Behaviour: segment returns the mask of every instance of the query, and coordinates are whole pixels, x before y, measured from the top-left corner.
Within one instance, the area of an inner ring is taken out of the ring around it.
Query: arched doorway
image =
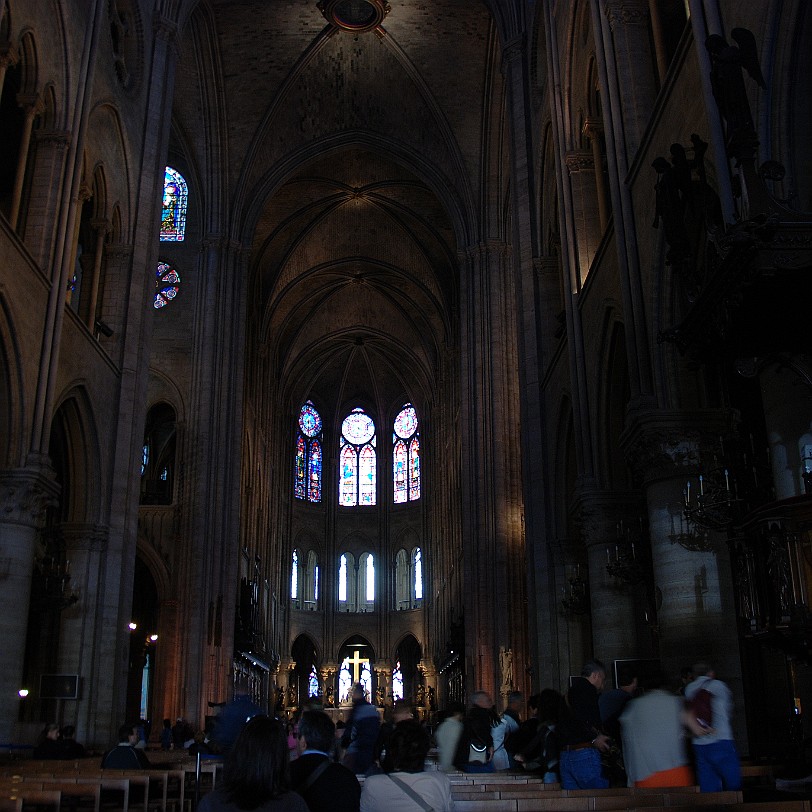
[[[126,697],[126,719],[132,722],[143,718],[147,723],[147,735],[152,714],[158,640],[159,603],[157,586],[149,569],[140,557],[136,557],[134,573],[132,607],[131,613],[127,688]]]
[[[371,701],[375,698],[376,683],[373,667],[375,655],[372,645],[362,636],[357,635],[350,638],[341,646],[338,657],[339,667],[336,677],[335,689],[339,705],[349,705],[351,701],[351,686],[357,682],[363,683],[367,700]]]
[[[425,700],[425,687],[418,666],[422,656],[422,649],[419,643],[413,635],[407,634],[401,641],[396,650],[392,674],[392,700],[404,699],[411,700],[418,707],[422,707]]]
[[[310,696],[319,696],[320,692],[319,679],[318,681],[319,665],[315,645],[309,636],[302,634],[296,638],[291,649],[291,655],[296,664],[291,674],[288,692],[287,708],[300,707]]]

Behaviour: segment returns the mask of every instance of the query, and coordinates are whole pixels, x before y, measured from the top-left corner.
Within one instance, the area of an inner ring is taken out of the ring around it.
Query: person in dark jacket
[[[467,772],[493,772],[493,765],[491,761],[493,754],[493,745],[492,728],[499,723],[499,718],[496,712],[489,694],[484,691],[477,691],[471,695],[471,705],[465,718],[463,734],[460,738],[455,764],[458,768]]]
[[[135,747],[138,740],[138,732],[134,724],[124,724],[119,729],[119,744],[107,752],[102,758],[101,767],[105,769],[147,769],[152,767],[143,750]]]
[[[353,707],[341,743],[346,751],[342,763],[356,774],[364,774],[374,764],[374,750],[380,727],[380,719],[377,709],[366,700],[364,686],[360,683],[356,683],[352,690],[352,699]]]
[[[311,812],[358,812],[361,792],[360,784],[353,772],[341,764],[333,762],[331,758],[335,740],[335,727],[329,716],[322,711],[305,711],[301,716],[298,727],[298,743],[299,757],[290,763],[291,787],[304,798]]]

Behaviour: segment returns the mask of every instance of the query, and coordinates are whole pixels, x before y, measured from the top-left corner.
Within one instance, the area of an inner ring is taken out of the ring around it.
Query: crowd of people
[[[352,687],[352,706],[346,721],[336,725],[315,697],[288,723],[268,716],[244,694],[222,707],[215,727],[196,734],[183,719],[165,720],[160,738],[162,748],[216,753],[224,757],[224,781],[202,799],[199,812],[235,812],[239,810],[323,812],[396,812],[430,808],[439,812],[454,809],[448,772],[454,769],[473,773],[507,771],[532,772],[567,789],[599,789],[611,786],[674,787],[698,784],[703,792],[741,788],[741,770],[731,728],[732,699],[729,687],[717,678],[712,665],[703,662],[683,671],[677,690],[665,690],[660,674],[640,680],[634,670],[618,668],[615,688],[605,690],[608,669],[598,660],[590,660],[564,693],[547,688],[525,702],[521,692],[507,692],[505,710],[499,715],[488,692],[474,691],[468,707],[453,702],[439,715],[433,733],[419,719],[411,703],[397,701],[383,723],[360,683]],[[103,755],[103,768],[142,769],[152,766],[144,753],[145,733],[142,722],[120,726],[118,744]],[[79,758],[85,749],[73,739],[74,728],[46,725],[33,755],[39,758]],[[425,769],[431,746],[437,747],[436,769]]]

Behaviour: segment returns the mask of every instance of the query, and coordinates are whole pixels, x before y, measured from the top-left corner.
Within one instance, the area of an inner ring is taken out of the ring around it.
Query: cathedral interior
[[[812,361],[808,328],[812,273],[812,4],[797,0],[0,0],[0,576],[4,608],[0,622],[0,743],[31,741],[46,720],[76,725],[78,739],[102,749],[123,720],[185,717],[198,727],[237,692],[272,712],[288,714],[313,695],[340,715],[350,683],[360,680],[380,708],[408,697],[425,717],[484,688],[502,709],[509,691],[563,690],[588,658],[623,663],[677,680],[682,667],[707,658],[734,693],[737,744],[744,755],[781,757],[808,744],[812,711]]]

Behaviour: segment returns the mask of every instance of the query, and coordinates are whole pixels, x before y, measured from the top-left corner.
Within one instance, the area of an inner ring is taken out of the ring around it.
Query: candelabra
[[[673,513],[671,517],[671,532],[668,537],[672,544],[678,544],[688,551],[695,552],[713,552],[714,549],[710,542],[708,530],[702,527],[698,527],[694,521],[688,514],[688,510],[683,510],[679,515],[679,528],[675,526]]]
[[[566,588],[562,586],[562,599],[561,604],[563,614],[568,617],[582,615],[589,613],[589,601],[586,581],[580,577],[580,566],[576,565],[573,572],[568,579],[569,589],[568,594]]]
[[[60,612],[77,602],[80,597],[70,583],[70,564],[68,560],[62,561],[53,556],[45,556],[36,560],[34,596],[43,609]]]
[[[638,555],[628,527],[624,527],[624,521],[620,520],[617,526],[617,539],[614,545],[614,552],[613,556],[608,545],[606,549],[607,562],[606,567],[608,573],[616,579],[628,584],[638,584],[644,581],[646,576],[645,570],[638,559]],[[642,518],[640,522],[642,540]]]

